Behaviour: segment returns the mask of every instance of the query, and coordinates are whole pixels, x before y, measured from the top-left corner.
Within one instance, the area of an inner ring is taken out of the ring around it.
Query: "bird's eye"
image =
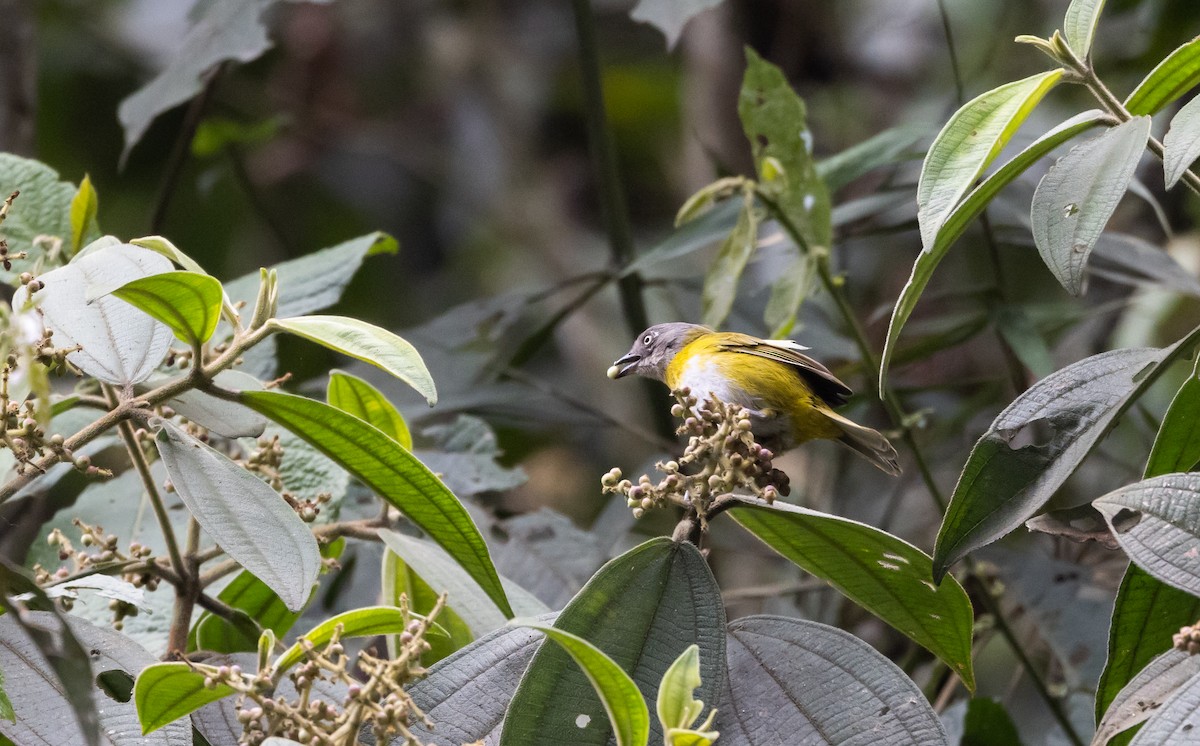
[[[648,346],[652,345],[653,339],[653,335],[646,335],[642,341],[643,345]]]

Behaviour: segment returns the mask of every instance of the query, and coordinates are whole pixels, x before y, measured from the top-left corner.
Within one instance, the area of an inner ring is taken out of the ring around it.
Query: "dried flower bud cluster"
[[[1179,632],[1172,637],[1174,647],[1190,655],[1195,655],[1200,653],[1200,621],[1194,625],[1181,627]]]
[[[655,484],[647,474],[639,477],[637,484],[622,478],[621,470],[614,468],[601,478],[603,492],[624,495],[636,518],[641,517],[646,510],[671,504],[694,509],[702,516],[716,497],[740,490],[759,497],[770,503],[780,495],[789,495],[790,489],[788,477],[772,465],[773,454],[754,439],[750,414],[745,408],[710,398],[701,404],[686,388],[673,392],[677,402],[672,408],[672,414],[684,421],[676,432],[689,438],[684,453],[678,460],[657,463],[655,468],[667,475]]]
[[[27,252],[10,252],[7,242],[4,238],[0,238],[0,263],[5,271],[11,271],[12,267],[12,261],[19,260],[27,258]],[[19,192],[13,192],[0,206],[0,223],[3,223],[6,218],[14,200],[19,194]]]
[[[34,566],[35,581],[42,586],[54,585],[82,573],[93,572],[99,567],[139,560],[148,561],[152,554],[152,549],[135,541],[130,543],[127,552],[120,551],[118,536],[104,532],[103,526],[87,524],[76,518],[73,523],[81,532],[80,543],[91,552],[77,549],[71,541],[60,529],[54,528],[47,537],[47,544],[58,549],[58,559],[65,563],[52,572],[38,564]],[[136,587],[153,591],[157,589],[160,581],[159,577],[147,569],[145,562],[139,562],[127,572],[123,572],[120,577]],[[138,614],[137,607],[127,603],[113,600],[108,607],[114,612],[114,627],[119,630],[123,628],[122,619]],[[73,605],[72,598],[63,595],[58,602],[66,610],[70,610]]]
[[[263,476],[273,489],[280,491],[283,487],[280,469],[284,456],[284,448],[277,434],[270,437],[264,436],[259,437],[256,442],[257,448],[248,454],[242,463],[247,470]]]
[[[244,729],[239,743],[257,746],[270,737],[288,738],[306,746],[330,746],[360,743],[359,736],[364,727],[373,731],[376,743],[396,743],[398,738],[412,746],[422,746],[412,728],[419,724],[431,729],[432,725],[403,688],[426,673],[419,663],[421,654],[430,648],[424,638],[445,602],[444,595],[426,618],[413,615],[400,638],[401,646],[395,658],[381,659],[364,652],[354,662],[349,659],[340,638],[343,630],[339,624],[328,643],[319,648],[301,637],[304,659],[286,672],[295,689],[295,697],[281,695],[276,684],[281,675],[263,661],[257,674],[244,673],[239,666],[192,665],[194,669],[205,675],[204,687],[212,689],[224,684],[239,693],[237,719]],[[344,686],[345,694],[340,701],[330,701],[314,696],[335,686]],[[358,680],[351,674],[357,669],[366,680]],[[400,607],[405,610],[407,601],[402,598]]]
[[[68,463],[89,476],[111,477],[111,471],[93,466],[90,457],[83,455],[77,456],[65,446],[65,438],[60,434],[47,435],[40,421],[39,401],[36,397],[19,402],[9,398],[9,378],[17,363],[16,356],[10,354],[5,365],[0,368],[0,413],[3,429],[0,433],[0,448],[9,448],[16,460],[15,469],[18,475],[40,469],[33,463],[50,454],[56,454],[62,462]]]

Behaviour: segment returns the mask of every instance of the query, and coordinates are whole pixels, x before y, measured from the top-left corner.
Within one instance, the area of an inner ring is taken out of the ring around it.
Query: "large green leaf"
[[[210,689],[205,686],[206,675],[193,669],[187,662],[171,662],[151,665],[142,670],[136,679],[133,696],[143,733],[150,733],[194,712],[208,703],[221,699],[234,693],[232,688],[221,683]]]
[[[729,680],[717,707],[718,746],[759,746],[767,744],[874,744],[893,746],[949,746],[947,736],[931,706],[914,683],[900,668],[863,641],[846,632],[817,622],[774,616],[752,616],[729,623],[727,640]]]
[[[1096,746],[1104,746],[1117,734],[1145,721],[1178,689],[1200,673],[1200,656],[1192,655],[1178,649],[1170,649],[1157,656],[1122,688],[1115,697],[1100,723],[1092,743]]]
[[[727,236],[706,275],[702,292],[702,323],[711,327],[720,327],[728,315],[732,307],[739,279],[757,244],[758,228],[757,209],[752,195],[748,194],[742,199],[742,208],[732,232]]]
[[[171,271],[133,280],[112,291],[112,295],[131,304],[170,327],[176,338],[186,343],[195,345],[207,342],[215,330],[220,317],[223,294],[219,281],[209,275],[185,271]]]
[[[1193,624],[1200,616],[1200,598],[1165,584],[1131,563],[1118,589],[1112,617],[1106,666],[1097,685],[1096,702],[1097,721],[1104,715],[1121,690],[1153,659],[1171,647],[1171,636],[1183,626]]]
[[[1093,505],[1104,515],[1117,540],[1133,562],[1159,580],[1194,595],[1200,595],[1200,518],[1200,474],[1169,474],[1148,479],[1113,491],[1093,501]]]
[[[1175,115],[1163,140],[1164,155],[1163,159],[1165,184],[1169,188],[1173,187],[1182,177],[1200,155],[1200,96],[1196,96],[1182,107]]]
[[[1105,0],[1072,0],[1065,14],[1063,32],[1071,48],[1079,58],[1085,59],[1089,58],[1100,15],[1105,4]]]
[[[830,583],[846,596],[933,653],[953,670],[972,691],[975,685],[971,657],[973,612],[965,592],[954,578],[936,587],[932,582],[931,558],[907,542],[866,524],[779,502],[770,505],[748,499],[739,502],[730,515],[767,545],[808,572]]]
[[[917,192],[918,214],[923,247],[927,249],[934,246],[939,232],[961,199],[991,161],[998,155],[1042,97],[1061,80],[1063,70],[1052,70],[1004,85],[980,95],[963,106],[953,115],[935,139],[928,152],[923,165]]]
[[[1177,99],[1200,82],[1200,36],[1177,48],[1152,70],[1127,98],[1125,102],[1126,109],[1133,115],[1152,115]]]
[[[976,696],[967,704],[967,711],[963,721],[963,733],[961,744],[968,746],[1021,746],[1021,741],[1015,725],[1002,704],[995,700]]]
[[[446,550],[486,592],[508,618],[513,614],[483,539],[465,508],[432,472],[393,439],[359,419],[320,402],[278,392],[263,391],[240,394],[243,403],[279,423],[315,447],[404,513],[406,517]]]
[[[58,173],[40,162],[6,153],[0,153],[0,204],[16,191],[21,193],[13,203],[0,231],[8,243],[10,252],[29,252],[27,263],[30,267],[45,255],[45,246],[34,242],[35,237],[46,235],[61,238],[69,250],[72,238],[71,207],[76,191],[74,184],[60,180]],[[15,265],[11,271],[0,267],[0,281],[11,283],[24,268]]]
[[[604,707],[618,746],[640,746],[648,742],[650,727],[648,707],[632,678],[615,662],[587,640],[553,626],[526,620],[520,620],[513,623],[543,632],[570,656],[586,676]]]
[[[725,649],[724,614],[718,587],[697,548],[661,537],[642,544],[606,564],[575,597],[557,618],[555,626],[589,641],[629,673],[644,697],[653,702],[665,670],[689,645],[696,644],[700,649],[703,682],[697,698],[715,703],[723,686]],[[531,662],[507,710],[500,744],[604,746],[612,735],[603,708],[592,694],[588,681],[568,655],[558,647],[543,645]],[[657,722],[651,724],[653,742],[662,743],[662,728]]]
[[[412,438],[404,418],[379,390],[364,380],[340,370],[333,370],[330,374],[326,397],[329,404],[361,419],[372,425],[407,449],[412,451]]]
[[[1191,349],[1200,330],[1195,330],[1181,341],[1165,349],[1124,349],[1105,352],[1074,363],[1039,381],[1000,413],[973,448],[957,484],[938,535],[934,555],[934,577],[940,580],[949,566],[972,551],[1000,538],[1034,515],[1062,485],[1131,403],[1139,397],[1180,353]]]
[[[101,297],[88,302],[89,286],[114,288],[133,280],[171,270],[170,262],[154,253],[125,244],[116,243],[78,256],[69,264],[41,275],[39,279],[44,285],[35,298],[46,326],[53,331],[55,345],[65,347],[79,345],[83,349],[69,354],[67,359],[86,373],[105,382],[123,386],[139,382],[147,378],[160,363],[171,343],[172,334],[169,328],[117,298]],[[24,308],[28,300],[27,286],[22,286],[13,294],[13,309]]]
[[[911,314],[937,266],[969,225],[1001,190],[1036,162],[1056,148],[1084,131],[1102,123],[1106,117],[1102,111],[1091,110],[1069,119],[1042,136],[977,186],[949,215],[938,232],[934,244],[920,252],[893,311],[881,359],[880,382],[884,386],[889,365],[894,356],[900,333]]]
[[[1200,461],[1200,371],[1194,369],[1191,376],[1186,379],[1172,401],[1161,423],[1145,468],[1143,477],[1147,478],[1177,472],[1191,471]]]
[[[177,493],[202,528],[231,557],[277,593],[289,610],[297,611],[304,605],[318,576],[321,560],[316,541],[307,525],[276,491],[256,476],[211,447],[192,437],[170,422],[162,421],[156,440],[157,448]]]
[[[65,247],[71,256],[79,252],[86,244],[100,236],[97,220],[98,206],[98,197],[89,177],[85,175],[81,181],[77,192],[72,199],[70,207],[70,218],[71,232],[69,244]]]
[[[283,319],[273,319],[268,323],[273,329],[291,333],[381,368],[407,383],[423,395],[431,406],[436,403],[437,395],[433,381],[419,354],[411,344],[391,332],[357,319],[335,316],[303,316]]]
[[[1149,117],[1136,117],[1076,146],[1049,169],[1037,187],[1031,204],[1031,222],[1034,241],[1044,261],[1061,284],[1075,296],[1083,291],[1084,268],[1088,257],[1100,234],[1128,188],[1149,137],[1151,121]]]

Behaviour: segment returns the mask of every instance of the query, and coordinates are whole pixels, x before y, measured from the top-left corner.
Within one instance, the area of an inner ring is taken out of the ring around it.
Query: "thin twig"
[[[215,67],[208,75],[201,92],[192,99],[185,113],[183,122],[168,159],[150,220],[150,233],[156,235],[161,233],[171,201],[175,194],[181,176],[191,151],[191,143],[225,68],[224,63]]]

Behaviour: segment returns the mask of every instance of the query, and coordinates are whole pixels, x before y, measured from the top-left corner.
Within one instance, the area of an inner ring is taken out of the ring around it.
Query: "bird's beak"
[[[613,379],[623,377],[631,373],[637,362],[641,360],[643,356],[631,353],[624,356],[615,361],[608,371],[608,376]]]

